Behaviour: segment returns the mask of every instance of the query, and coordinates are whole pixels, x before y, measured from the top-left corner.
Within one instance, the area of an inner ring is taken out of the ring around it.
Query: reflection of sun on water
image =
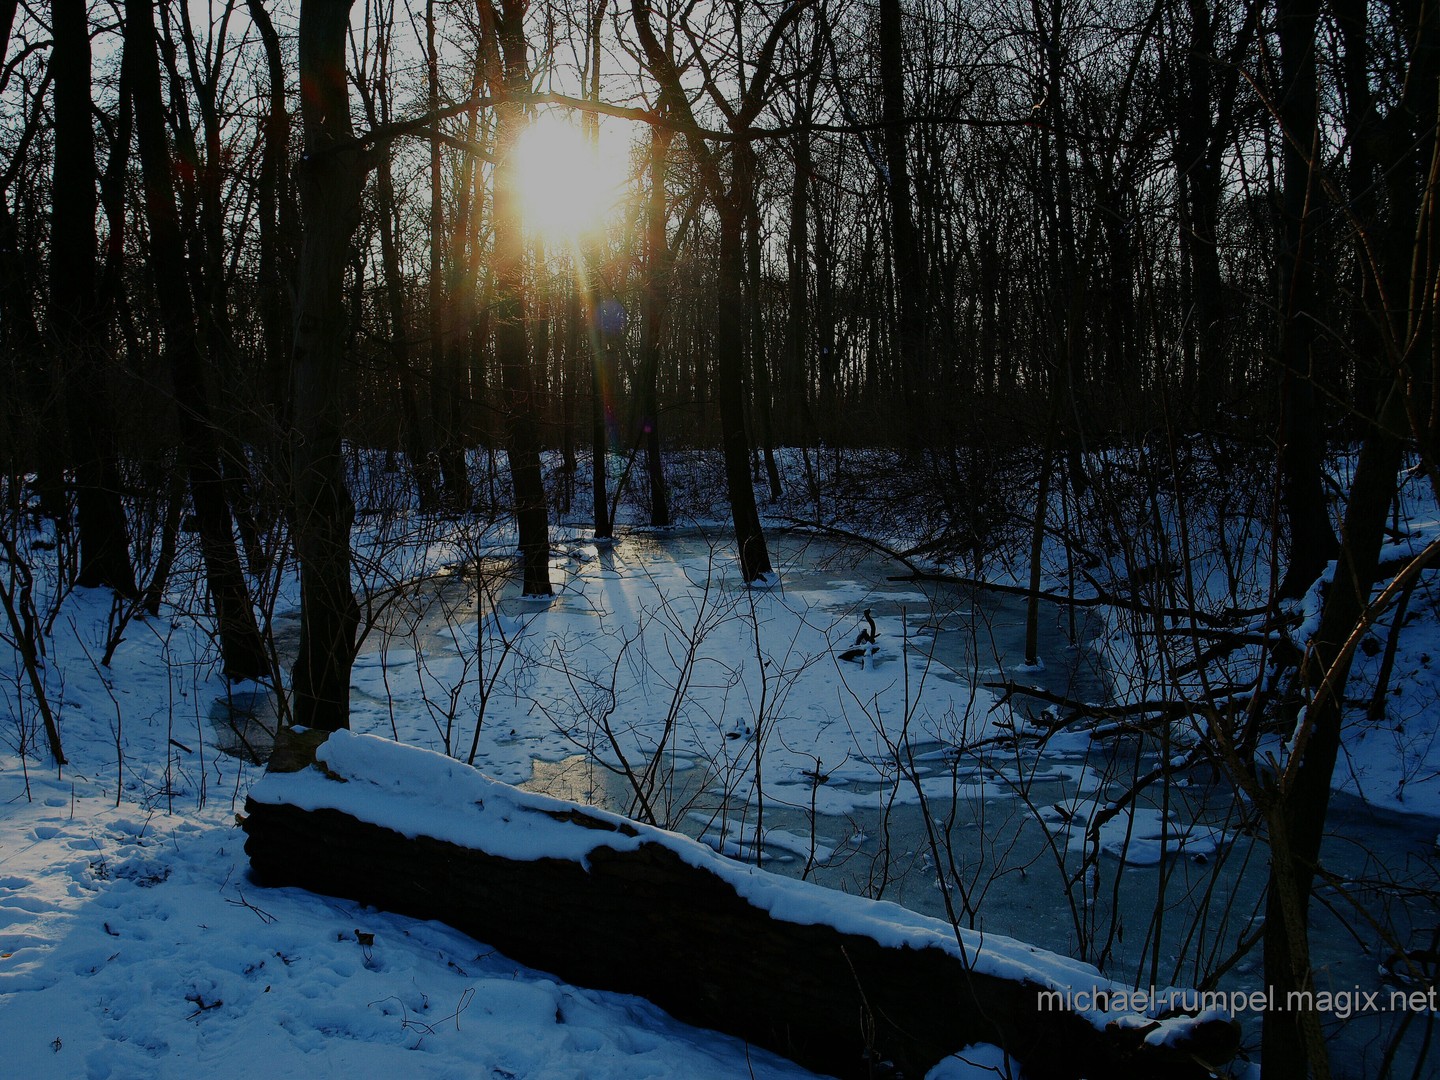
[[[572,242],[585,235],[599,232],[622,194],[627,180],[626,153],[623,140],[603,132],[598,150],[585,138],[577,120],[557,113],[545,113],[536,118],[519,136],[515,148],[521,210],[526,227],[551,244]]]

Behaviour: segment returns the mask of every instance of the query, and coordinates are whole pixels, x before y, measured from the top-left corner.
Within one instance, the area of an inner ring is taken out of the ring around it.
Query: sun
[[[520,208],[524,226],[550,244],[572,243],[599,233],[622,196],[627,178],[624,147],[616,148],[617,138],[602,128],[598,149],[586,138],[577,122],[562,114],[548,112],[536,117],[517,138],[515,149]]]

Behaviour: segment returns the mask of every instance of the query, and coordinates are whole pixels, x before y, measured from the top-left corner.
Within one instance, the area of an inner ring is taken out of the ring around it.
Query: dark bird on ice
[[[866,608],[862,614],[869,628],[861,628],[852,647],[839,655],[841,660],[853,662],[863,662],[865,657],[873,654],[877,651],[876,642],[878,630],[870,608]]]

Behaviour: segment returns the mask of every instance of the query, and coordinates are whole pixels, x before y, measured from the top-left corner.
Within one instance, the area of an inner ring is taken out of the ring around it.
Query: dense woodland
[[[1244,761],[1253,714],[1215,705],[1217,744],[1264,812],[1274,851],[1266,977],[1305,983],[1305,910],[1340,733],[1339,691],[1377,578],[1401,590],[1429,553],[1400,570],[1379,561],[1402,463],[1439,485],[1440,381],[1435,380],[1440,23],[1419,0],[1028,0],[742,0],[697,4],[634,0],[326,0],[168,3],[0,0],[0,435],[7,523],[33,511],[58,521],[69,580],[157,609],[181,529],[199,533],[225,669],[235,678],[277,676],[255,616],[254,581],[291,550],[302,576],[303,636],[288,687],[297,723],[343,728],[360,611],[349,574],[354,448],[383,452],[423,513],[465,514],[503,500],[517,522],[527,593],[547,594],[550,515],[571,510],[580,469],[591,469],[596,535],[609,535],[618,476],[604,462],[617,452],[652,525],[670,524],[669,459],[690,449],[720,450],[745,580],[770,572],[759,508],[782,493],[777,447],[813,455],[860,447],[891,450],[892,474],[862,482],[923,495],[931,549],[981,571],[993,546],[1032,529],[1037,552],[1051,493],[1083,497],[1107,448],[1150,446],[1178,472],[1186,448],[1205,446],[1275,529],[1277,596],[1300,597],[1339,554],[1322,624],[1294,682],[1309,703],[1302,762],[1275,785]],[[622,149],[626,180],[608,212],[564,238],[526,227],[519,139],[543,116]],[[1266,1021],[1266,1071],[1322,1069],[1317,1028],[1305,1016]],[[7,615],[18,649],[38,639],[23,597],[28,551],[6,524]],[[1332,490],[1325,461],[1337,449],[1356,454],[1345,492]],[[1005,500],[1040,508],[1016,527]]]

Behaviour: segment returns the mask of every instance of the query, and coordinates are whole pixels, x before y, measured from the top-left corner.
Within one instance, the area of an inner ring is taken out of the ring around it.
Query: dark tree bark
[[[31,267],[39,262],[36,251],[28,250],[10,203],[10,192],[19,175],[21,164],[41,127],[40,114],[49,85],[47,80],[34,96],[17,151],[0,176],[0,358],[10,390],[3,413],[5,468],[17,475],[33,469],[37,475],[36,487],[44,514],[59,518],[64,506],[60,457],[40,449],[57,445],[62,433],[52,404],[53,390],[49,360],[35,311]],[[17,5],[16,0],[0,3],[0,58],[7,54],[9,36]],[[19,490],[11,487],[10,498],[19,499]]]
[[[649,174],[650,184],[647,195],[645,226],[645,274],[642,290],[642,334],[639,403],[640,422],[646,450],[646,466],[649,483],[652,527],[669,527],[671,518],[659,430],[658,381],[674,262],[673,253],[666,236],[666,176],[672,132],[656,125],[650,132]]]
[[[8,55],[8,48],[11,33],[14,27],[14,21],[18,8],[18,0],[0,0],[0,60]]]
[[[1277,11],[1282,86],[1279,111],[1283,138],[1282,232],[1278,265],[1283,416],[1280,433],[1280,459],[1283,499],[1289,525],[1289,556],[1280,594],[1295,599],[1303,595],[1339,550],[1323,490],[1323,435],[1316,390],[1313,348],[1323,314],[1317,310],[1311,208],[1316,189],[1319,146],[1317,83],[1315,53],[1318,0],[1282,0]]]
[[[291,351],[294,329],[291,290],[294,284],[295,249],[298,226],[288,167],[290,119],[285,96],[285,76],[279,36],[261,0],[247,0],[248,11],[259,33],[266,60],[267,85],[262,127],[261,158],[257,189],[257,214],[259,229],[259,311],[264,337],[263,403],[274,431],[282,433],[288,426]],[[271,450],[278,456],[284,453],[278,443]]]
[[[929,317],[928,279],[923,248],[915,224],[908,155],[901,0],[879,0],[878,44],[882,115],[884,127],[885,192],[888,205],[894,266],[901,393],[905,411],[901,441],[916,449],[927,446],[930,435],[930,364],[927,321]]]
[[[392,169],[388,155],[381,155],[376,164],[375,198],[384,285],[385,310],[388,317],[387,351],[400,401],[400,442],[416,485],[418,507],[422,513],[432,513],[440,508],[439,478],[426,415],[422,414],[410,345],[410,328],[406,320],[404,283],[397,232],[397,214]],[[389,63],[392,37],[387,33],[376,33],[376,74],[374,90],[363,82],[357,85],[372,129],[392,120],[389,102]]]
[[[596,539],[614,539],[613,506],[609,502],[607,461],[610,441],[609,434],[618,370],[616,359],[617,341],[624,332],[623,311],[611,296],[601,300],[602,292],[597,287],[596,265],[600,256],[596,244],[588,243],[584,257],[593,326],[591,364],[591,438],[592,504]],[[590,100],[598,102],[600,94],[602,31],[608,0],[599,0],[592,14],[588,11],[586,68],[584,75]],[[584,120],[588,141],[598,150],[598,117],[587,115]]]
[[[49,394],[42,360],[43,340],[34,311],[26,257],[22,253],[20,232],[10,208],[5,185],[0,185],[0,360],[4,363],[10,389],[4,410],[7,441],[4,450],[9,457],[4,466],[18,475],[54,456],[38,452],[49,426],[44,420]],[[40,484],[41,490],[58,491],[59,479],[55,476],[49,484]]]
[[[107,231],[104,241],[97,292],[98,325],[107,327],[118,321],[123,328],[131,321],[125,277],[127,271],[126,240],[131,224],[126,190],[134,119],[130,72],[122,64],[118,84],[119,101],[113,122],[107,125],[109,145],[104,168],[99,177],[99,200]],[[124,334],[128,351],[133,363],[140,355],[134,330],[124,329]],[[112,363],[118,358],[112,350]]]
[[[445,504],[452,512],[459,513],[469,509],[471,493],[465,458],[465,440],[456,400],[454,367],[456,363],[456,350],[452,345],[447,304],[444,210],[439,129],[437,120],[429,140],[430,190],[430,261],[428,277],[430,364],[432,375],[432,402],[437,436],[436,443]],[[436,39],[434,0],[427,0],[425,10],[426,82],[428,108],[432,116],[439,113],[439,57]],[[449,260],[458,262],[463,256],[462,251],[450,251]],[[456,237],[462,239],[461,222],[457,221]]]
[[[834,219],[827,220],[820,199],[813,199],[816,301],[815,310],[819,415],[828,418],[834,414],[840,395],[839,379],[840,375],[837,329],[839,320],[835,268],[836,262],[833,240]],[[817,423],[817,437],[835,441],[837,430],[833,423],[822,430]]]
[[[540,444],[538,405],[526,339],[525,311],[524,248],[514,145],[525,124],[524,107],[519,98],[529,87],[528,49],[524,27],[525,0],[503,0],[499,9],[489,0],[482,0],[480,8],[492,94],[496,99],[496,165],[494,179],[493,213],[495,301],[492,307],[497,359],[500,364],[508,449],[523,570],[523,593],[528,596],[550,596],[548,518],[539,456]]]
[[[56,356],[67,358],[63,374],[69,438],[74,460],[80,552],[78,583],[86,587],[109,586],[128,598],[138,594],[129,551],[111,413],[107,403],[106,382],[111,360],[100,323],[96,274],[96,171],[92,120],[90,27],[84,0],[52,0],[52,65],[54,88],[54,166],[51,197],[50,340]]]
[[[1347,508],[1335,579],[1327,593],[1320,624],[1300,677],[1317,690],[1305,713],[1303,746],[1295,751],[1300,757],[1291,785],[1267,811],[1272,855],[1266,898],[1265,979],[1283,1001],[1289,992],[1313,989],[1308,937],[1308,910],[1330,798],[1331,781],[1341,742],[1345,689],[1353,653],[1345,647],[1362,618],[1378,575],[1379,555],[1401,459],[1402,443],[1393,424],[1403,417],[1398,384],[1380,405],[1381,420],[1371,428],[1363,445]],[[1267,1079],[1298,1080],[1322,1073],[1326,1052],[1319,1019],[1313,1010],[1267,1010],[1262,1021],[1262,1051]]]
[[[405,319],[404,288],[396,230],[393,178],[387,155],[377,163],[376,196],[387,311],[389,319],[388,352],[400,398],[402,431],[401,440],[416,486],[419,509],[426,514],[440,508],[440,484],[428,430],[427,417],[422,413],[409,343],[409,327]]]
[[[1008,358],[1001,355],[999,325],[999,304],[1003,290],[1002,277],[1002,255],[998,244],[995,225],[987,221],[978,227],[976,256],[979,312],[978,317],[978,361],[977,386],[982,395],[991,393],[1000,385]]]
[[[488,313],[483,309],[486,302],[478,293],[484,254],[482,238],[487,224],[482,217],[484,180],[476,161],[486,156],[490,130],[481,128],[478,98],[485,82],[478,66],[472,81],[472,100],[466,114],[466,143],[479,149],[475,155],[463,154],[454,186],[456,203],[444,265],[443,316],[439,328],[443,336],[443,365],[431,375],[431,413],[437,417],[443,408],[444,424],[454,431],[453,445],[444,453],[449,462],[444,480],[448,501],[459,510],[469,509],[474,503],[474,488],[470,481],[465,450],[477,438],[473,400],[483,386],[481,352],[488,347]]]
[[[811,408],[811,347],[812,317],[810,303],[810,187],[814,173],[812,135],[808,130],[800,130],[791,142],[794,165],[790,196],[790,213],[787,253],[788,310],[785,325],[785,343],[781,382],[782,419],[789,437],[807,446],[816,436]],[[796,84],[796,122],[803,127],[813,120],[814,102],[823,68],[821,61],[821,38],[817,35],[811,75],[805,82]]]
[[[232,320],[231,282],[226,265],[226,216],[223,168],[221,87],[227,67],[228,30],[233,4],[225,6],[212,28],[212,37],[202,46],[196,40],[188,5],[179,5],[180,28],[192,93],[199,110],[204,153],[195,153],[198,225],[191,235],[190,269],[196,283],[194,294],[205,361],[218,391],[211,409],[212,431],[230,507],[250,566],[260,566],[264,559],[259,526],[255,517],[249,456],[240,428],[246,423],[240,355]]]
[[[165,133],[164,112],[152,5],[140,0],[126,0],[124,63],[129,65],[151,243],[151,264],[158,286],[165,286],[166,302],[162,308],[162,321],[175,394],[184,454],[209,586],[214,601],[224,673],[233,679],[258,678],[269,671],[268,658],[257,626],[235,544],[204,377],[205,365],[197,337],[196,312],[188,289],[182,236],[171,177],[171,156]]]
[[[600,293],[591,285],[590,292],[592,301],[591,316],[596,325],[592,338],[590,415],[591,443],[592,503],[596,539],[613,539],[613,522],[609,505],[607,459],[609,447],[607,416],[607,392],[612,383],[615,366],[613,362],[614,340],[619,330],[606,324],[617,315],[604,308],[605,300],[597,303]]]
[[[1044,120],[1047,127],[1040,155],[1041,188],[1044,194],[1049,259],[1055,271],[1052,323],[1051,364],[1052,368],[1050,422],[1058,422],[1068,466],[1068,479],[1077,493],[1082,493],[1087,483],[1080,457],[1079,409],[1075,398],[1085,383],[1086,321],[1086,281],[1080,274],[1072,169],[1072,141],[1065,97],[1066,66],[1061,41],[1066,12],[1063,0],[1032,0],[1032,11],[1042,52]]]
[[[367,167],[351,128],[345,60],[351,0],[302,0],[299,29],[299,60],[305,156],[296,170],[304,227],[300,260],[293,360],[292,486],[295,503],[293,529],[301,581],[301,637],[293,674],[293,715],[296,725],[331,730],[348,727],[350,679],[359,614],[350,579],[349,542],[355,509],[345,482],[342,448],[342,405],[343,353],[348,334],[344,297],[344,280],[351,238],[357,225]]]
[[[568,514],[572,508],[578,467],[576,444],[578,384],[581,380],[579,373],[582,362],[581,336],[583,312],[581,291],[572,274],[566,286],[564,313],[563,353],[560,367],[561,379],[560,441],[562,458],[560,504],[562,513]]]
[[[165,592],[178,550],[179,531],[183,520],[186,485],[184,473],[178,466],[169,469],[168,491],[162,523],[159,547],[150,581],[146,583],[143,598],[144,609],[152,616],[159,616]]]
[[[1351,151],[1347,214],[1355,232],[1358,308],[1352,332],[1354,352],[1365,360],[1357,372],[1358,400],[1375,403],[1362,414],[1363,442],[1344,515],[1334,580],[1327,589],[1319,627],[1306,654],[1299,681],[1312,695],[1293,744],[1295,757],[1267,810],[1272,856],[1268,889],[1264,953],[1266,981],[1281,991],[1310,989],[1313,979],[1309,956],[1308,911],[1343,733],[1352,646],[1366,620],[1407,440],[1424,445],[1431,401],[1425,375],[1432,371],[1434,343],[1428,297],[1434,295],[1436,273],[1422,253],[1435,241],[1416,227],[1417,219],[1433,219],[1435,192],[1428,182],[1437,163],[1434,121],[1439,63],[1434,18],[1416,6],[1405,7],[1407,54],[1390,58],[1405,90],[1382,116],[1371,93],[1372,65],[1384,49],[1372,50],[1366,4],[1341,0],[1336,6],[1343,41]],[[1267,1075],[1302,1080],[1327,1068],[1323,1032],[1314,1011],[1266,1013],[1261,1038]],[[1299,34],[1314,33],[1313,17],[1301,10]],[[1397,578],[1402,605],[1393,617],[1399,627],[1407,586]],[[1419,572],[1418,560],[1405,573]]]
[[[595,522],[595,540],[615,540],[615,510],[609,497],[609,470],[606,465],[611,447],[611,430],[615,421],[615,396],[618,391],[618,344],[625,332],[625,312],[616,298],[600,287],[599,267],[603,257],[598,243],[588,238],[581,256],[590,306],[590,484],[590,505]],[[600,32],[605,26],[605,13],[610,0],[599,0],[592,11],[586,3],[585,52],[585,70],[581,73],[589,101],[600,101]],[[591,148],[598,150],[600,137],[599,118],[587,113],[581,121]]]
[[[659,81],[698,167],[701,180],[718,214],[720,235],[717,286],[718,316],[714,344],[715,394],[720,413],[727,484],[743,580],[750,584],[771,573],[771,566],[748,469],[748,441],[745,429],[743,349],[746,317],[743,284],[745,255],[744,228],[749,192],[725,182],[718,153],[708,145],[686,97],[679,70],[668,48],[656,37],[646,0],[632,0],[632,14],[651,74]],[[776,51],[784,34],[809,4],[810,0],[797,0],[777,15],[761,47],[756,51],[753,72],[738,107],[731,110],[729,125],[734,132],[744,132],[751,126],[766,102]]]
[[[723,453],[733,521],[743,580],[750,583],[772,572],[749,471],[749,442],[745,429],[744,373],[746,309],[744,295],[744,224],[746,204],[727,191],[718,202],[720,236],[717,272],[717,320],[714,344],[715,366],[715,395],[721,419]]]
[[[1224,8],[1221,0],[1184,0],[1187,14],[1186,49],[1178,83],[1184,92],[1176,99],[1176,164],[1179,177],[1180,245],[1186,271],[1193,314],[1186,319],[1181,383],[1183,407],[1212,408],[1225,400],[1236,375],[1229,347],[1229,326],[1234,316],[1225,309],[1218,226],[1223,184],[1222,161],[1234,127],[1235,101],[1242,64],[1235,61],[1251,43],[1262,6],[1252,4],[1226,63],[1217,64],[1219,53],[1218,29]]]

